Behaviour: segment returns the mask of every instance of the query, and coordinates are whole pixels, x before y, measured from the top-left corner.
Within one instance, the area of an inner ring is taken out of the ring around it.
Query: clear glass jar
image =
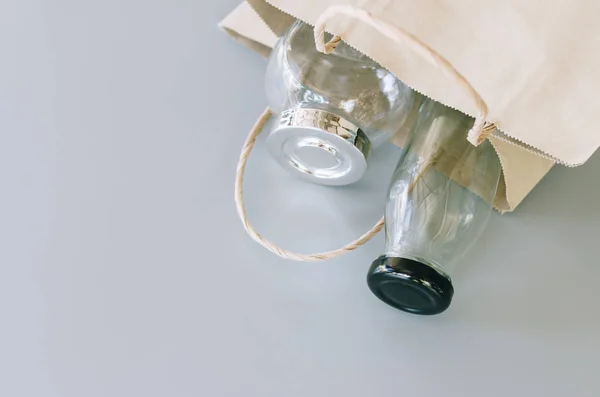
[[[444,311],[450,304],[454,291],[451,279],[452,268],[477,241],[489,218],[501,173],[501,166],[492,144],[487,140],[476,148],[466,140],[467,133],[473,124],[473,119],[457,111],[430,100],[423,100],[417,120],[391,181],[385,211],[386,253],[373,262],[367,277],[368,284],[373,293],[386,303],[401,310],[421,314],[435,314]]]
[[[313,28],[298,20],[277,43],[270,56],[266,76],[266,92],[269,106],[278,116],[267,140],[270,153],[281,165],[297,175],[312,182],[329,185],[345,185],[360,180],[367,167],[367,160],[372,150],[405,126],[405,122],[415,100],[416,93],[406,86],[391,73],[363,54],[341,42],[331,55],[322,54],[315,48]]]

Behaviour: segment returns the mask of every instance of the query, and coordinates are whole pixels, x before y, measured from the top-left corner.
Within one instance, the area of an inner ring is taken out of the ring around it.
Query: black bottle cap
[[[393,307],[408,312],[416,314],[431,315],[441,313],[449,307],[452,299],[454,290],[450,279],[433,268],[426,264],[405,258],[381,256],[372,263],[367,276],[367,282],[370,289],[379,299]]]

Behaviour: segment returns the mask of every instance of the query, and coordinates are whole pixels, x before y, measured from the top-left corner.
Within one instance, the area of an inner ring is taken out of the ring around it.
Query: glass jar
[[[312,27],[298,20],[277,43],[270,56],[266,76],[266,93],[270,107],[278,116],[267,140],[270,153],[278,163],[296,175],[312,182],[328,185],[346,185],[359,180],[366,170],[371,150],[387,140],[404,126],[417,94],[406,86],[391,73],[363,54],[341,41],[332,54],[322,54],[315,47]]]
[[[488,221],[501,173],[501,166],[492,144],[487,140],[476,148],[466,140],[467,133],[473,124],[473,118],[430,100],[424,100],[421,105],[417,120],[391,181],[385,209],[386,253],[374,261],[369,270],[367,281],[372,292],[383,301],[396,308],[418,314],[438,314],[450,306],[454,290],[451,279],[452,268],[476,242]]]

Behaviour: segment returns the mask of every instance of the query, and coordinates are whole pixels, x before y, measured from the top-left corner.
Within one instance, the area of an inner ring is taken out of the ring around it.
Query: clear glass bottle
[[[368,57],[341,42],[331,55],[322,54],[315,47],[312,27],[298,20],[278,42],[270,55],[266,76],[266,92],[270,108],[279,116],[267,139],[270,154],[282,165],[296,175],[312,182],[329,185],[345,185],[360,180],[367,167],[367,161],[372,149],[388,139],[404,126],[417,94],[406,86],[391,73]]]
[[[423,100],[418,117],[390,184],[385,211],[386,253],[374,261],[369,270],[367,281],[372,292],[383,301],[396,308],[418,314],[436,314],[442,312],[450,305],[454,291],[451,279],[452,268],[477,241],[489,218],[501,173],[499,160],[490,142],[486,141],[476,148],[466,140],[467,133],[473,124],[473,119],[457,111],[430,100]]]

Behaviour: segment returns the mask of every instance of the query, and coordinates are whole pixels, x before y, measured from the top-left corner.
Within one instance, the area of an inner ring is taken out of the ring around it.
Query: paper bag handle
[[[383,217],[366,233],[357,239],[336,250],[326,252],[311,254],[300,254],[282,248],[273,242],[262,237],[251,224],[247,218],[246,212],[243,199],[243,181],[247,160],[251,152],[257,138],[266,123],[273,114],[268,107],[258,119],[250,131],[244,143],[242,151],[238,162],[235,183],[235,201],[238,214],[247,233],[258,243],[268,250],[281,257],[293,260],[307,262],[312,262],[334,258],[356,249],[367,242],[381,230],[384,224],[384,219]]]
[[[341,40],[341,36],[335,36],[326,44],[324,39],[326,23],[342,13],[365,22],[390,39],[409,48],[454,81],[459,87],[471,97],[477,109],[475,121],[467,136],[469,142],[477,146],[487,139],[494,129],[494,125],[486,122],[488,111],[487,106],[480,95],[466,79],[453,67],[451,63],[426,44],[410,33],[375,16],[363,9],[348,5],[333,5],[326,9],[317,20],[314,31],[315,44],[320,53],[329,54],[334,50]]]
[[[341,40],[341,36],[335,36],[326,44],[324,39],[326,23],[335,16],[343,14],[359,19],[367,23],[384,35],[398,43],[407,46],[451,79],[464,91],[471,97],[478,111],[473,125],[467,136],[468,141],[476,146],[484,142],[494,129],[493,124],[486,122],[488,111],[486,104],[470,83],[443,57],[412,34],[402,29],[373,16],[365,10],[349,5],[335,5],[328,8],[318,19],[314,29],[315,45],[319,51],[326,54],[332,53]],[[313,254],[300,254],[282,248],[273,242],[261,236],[248,220],[243,200],[243,180],[247,161],[257,138],[266,123],[272,115],[271,110],[267,108],[259,118],[247,136],[238,162],[235,183],[235,201],[238,214],[247,233],[258,243],[268,250],[281,257],[297,261],[312,262],[334,258],[356,249],[367,242],[381,230],[384,224],[383,217],[366,233],[352,242],[336,250]]]

